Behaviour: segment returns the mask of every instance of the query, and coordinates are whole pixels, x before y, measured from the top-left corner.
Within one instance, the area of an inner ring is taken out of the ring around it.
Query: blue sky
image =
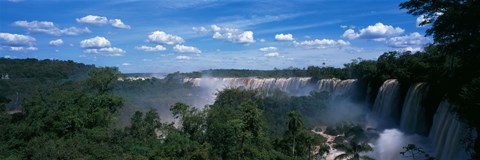
[[[29,58],[70,60],[100,66],[117,66],[124,73],[141,72],[183,72],[216,68],[266,69],[294,67],[302,68],[311,65],[321,66],[325,62],[326,66],[340,67],[356,58],[375,59],[385,51],[398,50],[421,50],[424,45],[431,42],[431,38],[423,36],[427,26],[418,26],[421,18],[408,15],[405,10],[400,10],[398,6],[403,1],[391,0],[369,0],[347,1],[336,0],[310,1],[229,1],[200,0],[190,1],[184,0],[150,1],[128,0],[100,1],[73,0],[69,1],[53,0],[0,0],[0,56],[11,58]]]

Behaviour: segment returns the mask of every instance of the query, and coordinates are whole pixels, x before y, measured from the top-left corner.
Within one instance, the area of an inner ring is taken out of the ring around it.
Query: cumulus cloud
[[[173,46],[175,47],[173,48],[175,52],[184,53],[193,53],[198,54],[202,53],[201,50],[198,49],[198,48],[191,46],[179,45],[175,45],[177,46]]]
[[[123,23],[121,19],[110,19],[110,21],[107,17],[94,15],[88,15],[86,16],[81,18],[77,18],[76,21],[79,23],[93,25],[98,26],[102,26],[107,24],[111,24],[112,26],[113,27],[123,29],[131,29],[131,27],[130,26]]]
[[[293,35],[291,34],[276,34],[275,36],[275,40],[282,41],[290,41],[294,40]]]
[[[91,31],[86,27],[82,29],[83,28],[72,27],[61,29],[52,22],[46,21],[30,21],[32,22],[24,21],[17,21],[13,23],[13,26],[17,26],[19,27],[26,28],[28,32],[44,33],[57,36],[62,35],[77,35],[85,33],[91,33]]]
[[[2,39],[2,44],[14,46],[25,46],[23,45],[32,46],[36,41],[36,39],[30,36],[18,34],[2,33],[0,33],[0,39]]]
[[[389,38],[386,42],[387,45],[394,48],[403,48],[407,49],[411,51],[415,50],[416,51],[420,50],[425,44],[429,42],[429,39],[425,37],[419,33],[417,32],[415,32],[408,35],[395,37]]]
[[[268,47],[260,48],[259,51],[264,52],[273,52],[277,51],[277,48],[272,46]]]
[[[134,47],[138,50],[140,50],[148,52],[154,52],[165,51],[166,49],[165,47],[161,45],[157,45],[153,47],[142,45],[144,46]]]
[[[0,33],[0,41],[1,47],[0,45],[0,50],[6,50],[10,51],[19,52],[34,51],[39,49],[34,46],[35,45],[36,39],[30,36],[18,34],[4,33]]]
[[[347,41],[341,40],[334,41],[336,40],[326,39],[316,39],[314,40],[308,40],[300,42],[295,41],[293,42],[294,46],[298,47],[302,47],[316,49],[327,48],[334,47],[338,47],[347,46],[351,44]]]
[[[278,57],[279,55],[279,53],[277,52],[270,52],[272,53],[268,53],[263,56],[270,57]]]
[[[208,32],[208,29],[205,27],[202,26],[198,27],[192,27],[192,30],[199,33],[204,33]]]
[[[147,41],[150,42],[155,43],[172,45],[175,44],[180,44],[184,42],[184,39],[181,37],[175,35],[171,35],[166,33],[162,31],[154,31],[149,34],[148,37]]]
[[[108,56],[122,56],[126,54],[126,53],[127,52],[120,48],[112,47],[110,41],[104,37],[102,37],[96,36],[96,37],[88,39],[82,40],[80,43],[80,47],[85,49],[84,52],[87,53],[98,54]]]
[[[212,38],[217,39],[221,39],[225,40],[229,42],[236,43],[248,44],[255,43],[254,34],[252,31],[243,31],[239,29],[235,28],[231,28],[225,27],[223,28],[216,25],[212,25],[211,28],[211,29],[213,32]]]
[[[98,25],[98,26],[107,24],[108,22],[108,21],[107,17],[92,15],[88,15],[86,16],[81,18],[77,18],[76,21],[79,23],[94,25]]]
[[[102,54],[100,55],[111,56],[124,56],[126,53],[127,52],[122,49],[114,47],[106,47],[104,48],[98,48],[88,49],[84,50],[85,53]]]
[[[132,64],[128,63],[123,63],[120,65],[125,66],[130,66]]]
[[[131,29],[131,28],[130,26],[125,24],[119,19],[113,19],[109,21],[113,27],[123,29]]]
[[[352,29],[347,29],[349,30],[346,30],[342,36],[342,37],[350,39],[354,39],[359,37],[359,34],[358,33],[354,33],[356,32]]]
[[[83,40],[80,42],[80,46],[83,48],[99,48],[110,47],[111,45],[110,41],[103,37],[96,36],[96,37],[88,39]]]
[[[177,56],[176,59],[179,60],[188,60],[193,59],[189,56]]]
[[[396,36],[401,35],[405,30],[399,27],[394,27],[389,25],[385,25],[381,23],[376,23],[374,26],[370,25],[367,27],[362,29],[361,28],[359,32],[355,32],[353,29],[349,29],[345,31],[342,37],[352,39],[360,38],[363,39],[376,39],[378,40],[384,38]]]
[[[59,46],[63,44],[64,43],[62,39],[55,39],[57,40],[53,40],[49,42],[49,45],[54,46]]]
[[[211,25],[211,28],[213,32],[220,32],[221,30],[222,29],[218,26],[214,24],[215,25]]]

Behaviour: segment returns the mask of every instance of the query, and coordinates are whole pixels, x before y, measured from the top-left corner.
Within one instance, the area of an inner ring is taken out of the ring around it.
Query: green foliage
[[[114,86],[117,80],[120,76],[121,75],[117,68],[111,67],[107,67],[103,68],[97,68],[93,69],[88,73],[89,77],[86,82],[93,88],[97,90],[99,94],[103,94],[111,90]]]

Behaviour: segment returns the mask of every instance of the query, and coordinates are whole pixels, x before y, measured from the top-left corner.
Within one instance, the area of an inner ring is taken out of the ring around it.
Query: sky
[[[147,0],[67,0],[0,0],[0,57],[11,58],[26,58],[72,60],[78,62],[100,66],[116,66],[124,73],[142,73],[151,72],[155,73],[186,72],[210,69],[257,69],[266,70],[276,68],[281,69],[291,67],[304,68],[312,65],[340,67],[354,59],[376,59],[386,51],[419,51],[427,44],[432,42],[432,38],[423,36],[428,26],[418,25],[424,19],[407,14],[405,10],[399,9],[399,4],[404,1],[392,0],[316,0],[284,1],[232,0],[226,1],[204,0],[165,0],[161,1]]]

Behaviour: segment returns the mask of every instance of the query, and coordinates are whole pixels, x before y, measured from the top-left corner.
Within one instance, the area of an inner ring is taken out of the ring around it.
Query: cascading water
[[[185,83],[189,82],[198,87],[203,87],[211,89],[213,91],[219,91],[225,88],[230,87],[243,87],[249,89],[262,89],[267,91],[267,94],[271,90],[275,89],[279,89],[282,91],[289,93],[293,95],[308,95],[311,90],[308,88],[311,78],[307,77],[302,77],[280,78],[258,78],[254,77],[238,78],[232,78],[226,77],[228,78],[186,78],[182,81]]]
[[[385,81],[381,87],[380,88],[376,98],[375,101],[373,108],[373,112],[383,120],[384,119],[388,119],[393,120],[397,122],[399,118],[399,113],[401,109],[399,104],[400,100],[400,86],[397,80],[395,79],[391,79],[386,81]]]
[[[409,133],[416,133],[424,135],[428,134],[428,130],[426,122],[425,112],[425,108],[421,104],[426,95],[425,96],[428,86],[424,83],[419,83],[412,85],[409,89],[403,104],[402,112],[400,121],[400,125],[401,129]]]
[[[340,79],[333,78],[331,79],[322,79],[317,82],[318,90],[316,91],[321,92],[329,92],[331,95],[333,100],[337,100],[341,98],[347,98],[355,93],[356,84],[357,80],[355,79],[340,80]]]
[[[443,100],[440,104],[434,116],[433,124],[430,130],[429,139],[431,140],[434,147],[434,155],[436,159],[444,160],[463,159],[467,159],[468,155],[465,151],[465,147],[462,143],[462,138],[466,135],[468,130],[466,125],[458,120],[456,114],[449,111],[452,105],[446,100]]]

